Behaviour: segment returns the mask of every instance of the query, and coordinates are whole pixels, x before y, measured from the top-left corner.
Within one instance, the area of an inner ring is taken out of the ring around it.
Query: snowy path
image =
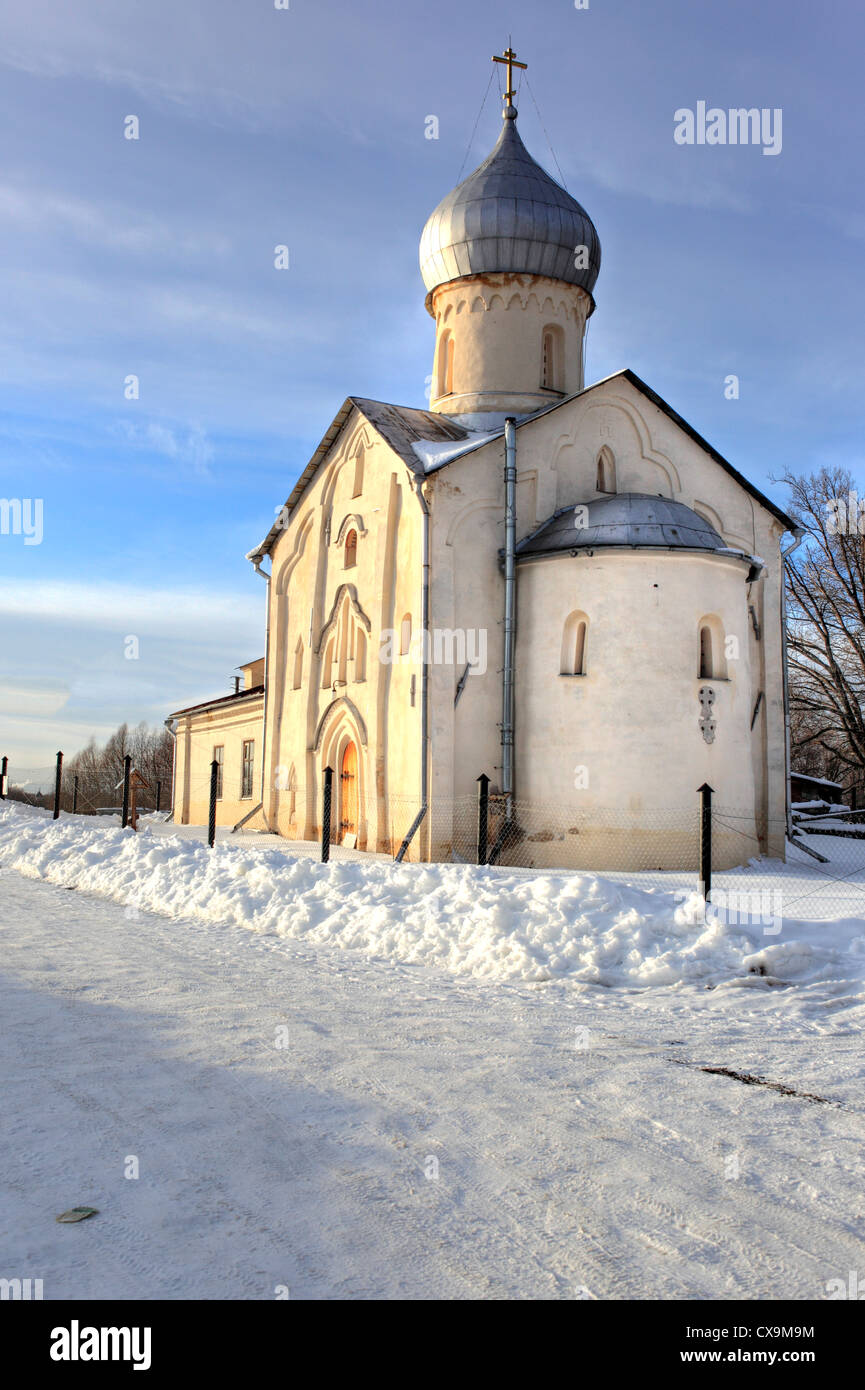
[[[294,1298],[821,1298],[828,1279],[865,1271],[865,1103],[862,1099],[862,1003],[829,986],[635,992],[564,983],[490,984],[325,946],[142,912],[6,871],[2,876],[2,1007],[1,1276],[43,1278],[46,1298],[271,1298],[285,1284]],[[697,1065],[721,1065],[762,1075],[840,1104],[819,1104],[697,1070]],[[81,1225],[57,1226],[54,1215],[84,1202],[101,1212]],[[138,1180],[123,1177],[128,1154],[140,1160]],[[438,1179],[425,1177],[431,1156],[439,1162]],[[287,1025],[289,1047],[274,1045]]]

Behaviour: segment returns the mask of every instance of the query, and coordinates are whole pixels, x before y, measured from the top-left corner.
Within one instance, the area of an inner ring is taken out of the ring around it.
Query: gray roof
[[[512,106],[506,110],[502,132],[491,154],[472,174],[442,200],[425,224],[420,245],[420,265],[427,291],[462,276],[494,272],[532,273],[578,285],[591,294],[599,273],[601,257],[600,243],[593,223],[581,205],[540,167],[525,148],[516,126],[516,112]],[[575,267],[575,249],[583,245],[588,248],[588,266],[580,270]]]
[[[526,556],[597,549],[607,547],[680,549],[733,553],[719,534],[705,519],[683,503],[659,496],[635,493],[605,495],[586,503],[586,513],[577,514],[574,505],[559,510],[517,546],[518,556]]]
[[[426,470],[420,458],[412,448],[412,441],[467,441],[467,451],[481,448],[490,442],[490,434],[483,435],[472,443],[478,432],[465,429],[452,417],[417,408],[405,407],[358,397],[348,397],[337,413],[314,453],[300,475],[283,509],[287,514],[292,511],[353,412],[356,408],[384,438],[415,476],[420,476],[437,471],[452,461],[448,458]],[[692,439],[753,497],[776,517],[789,532],[796,523],[775,503],[746,478],[661,397],[628,368],[599,381],[517,423],[517,430],[530,429],[534,423],[552,412],[566,407],[580,395],[596,390],[607,382],[618,379],[628,381]],[[259,562],[268,552],[285,525],[277,521],[260,544],[246,557]]]
[[[424,466],[412,447],[412,441],[442,442],[470,440],[472,433],[449,417],[426,410],[349,396],[344,402],[297,481],[282,510],[283,514],[290,513],[294,508],[355,409],[362,414],[410,469],[418,476],[424,476]],[[246,556],[249,560],[260,561],[269,551],[285,525],[284,516],[276,521],[262,542]]]

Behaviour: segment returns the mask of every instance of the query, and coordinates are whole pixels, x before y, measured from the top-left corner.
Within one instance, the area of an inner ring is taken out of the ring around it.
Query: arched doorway
[[[340,780],[341,793],[340,806],[340,838],[350,835],[356,835],[358,828],[358,758],[356,744],[350,740],[344,747],[341,761]]]

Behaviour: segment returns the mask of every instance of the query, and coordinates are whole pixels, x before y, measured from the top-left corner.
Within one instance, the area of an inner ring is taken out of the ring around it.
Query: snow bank
[[[141,829],[138,834],[83,817],[64,816],[56,822],[45,812],[6,803],[0,813],[0,867],[125,903],[128,918],[141,909],[203,920],[448,970],[454,974],[492,980],[541,981],[555,979],[628,987],[806,982],[831,979],[861,985],[865,974],[865,925],[860,918],[828,923],[784,922],[780,934],[763,926],[701,920],[699,897],[665,886],[644,888],[588,873],[522,873],[464,865],[403,865],[375,860],[322,864],[289,851],[257,849],[242,842],[207,847],[202,843]]]

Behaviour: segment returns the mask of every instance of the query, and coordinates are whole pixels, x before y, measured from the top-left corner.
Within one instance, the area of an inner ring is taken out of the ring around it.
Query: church
[[[429,409],[349,396],[328,427],[268,533],[247,557],[264,581],[264,656],[244,665],[237,691],[173,713],[175,822],[206,824],[212,760],[217,762],[217,823],[311,841],[321,836],[325,769],[333,769],[332,840],[350,847],[423,861],[474,859],[479,777],[489,778],[492,859],[500,863],[621,870],[693,867],[699,788],[707,782],[731,829],[716,845],[717,868],[762,854],[783,857],[787,790],[781,542],[794,523],[642,380],[628,369],[586,386],[585,339],[601,262],[600,240],[587,211],[534,160],[519,135],[513,81],[514,53],[508,48],[502,129],[492,152],[429,216],[420,239],[420,268],[435,336]]]

